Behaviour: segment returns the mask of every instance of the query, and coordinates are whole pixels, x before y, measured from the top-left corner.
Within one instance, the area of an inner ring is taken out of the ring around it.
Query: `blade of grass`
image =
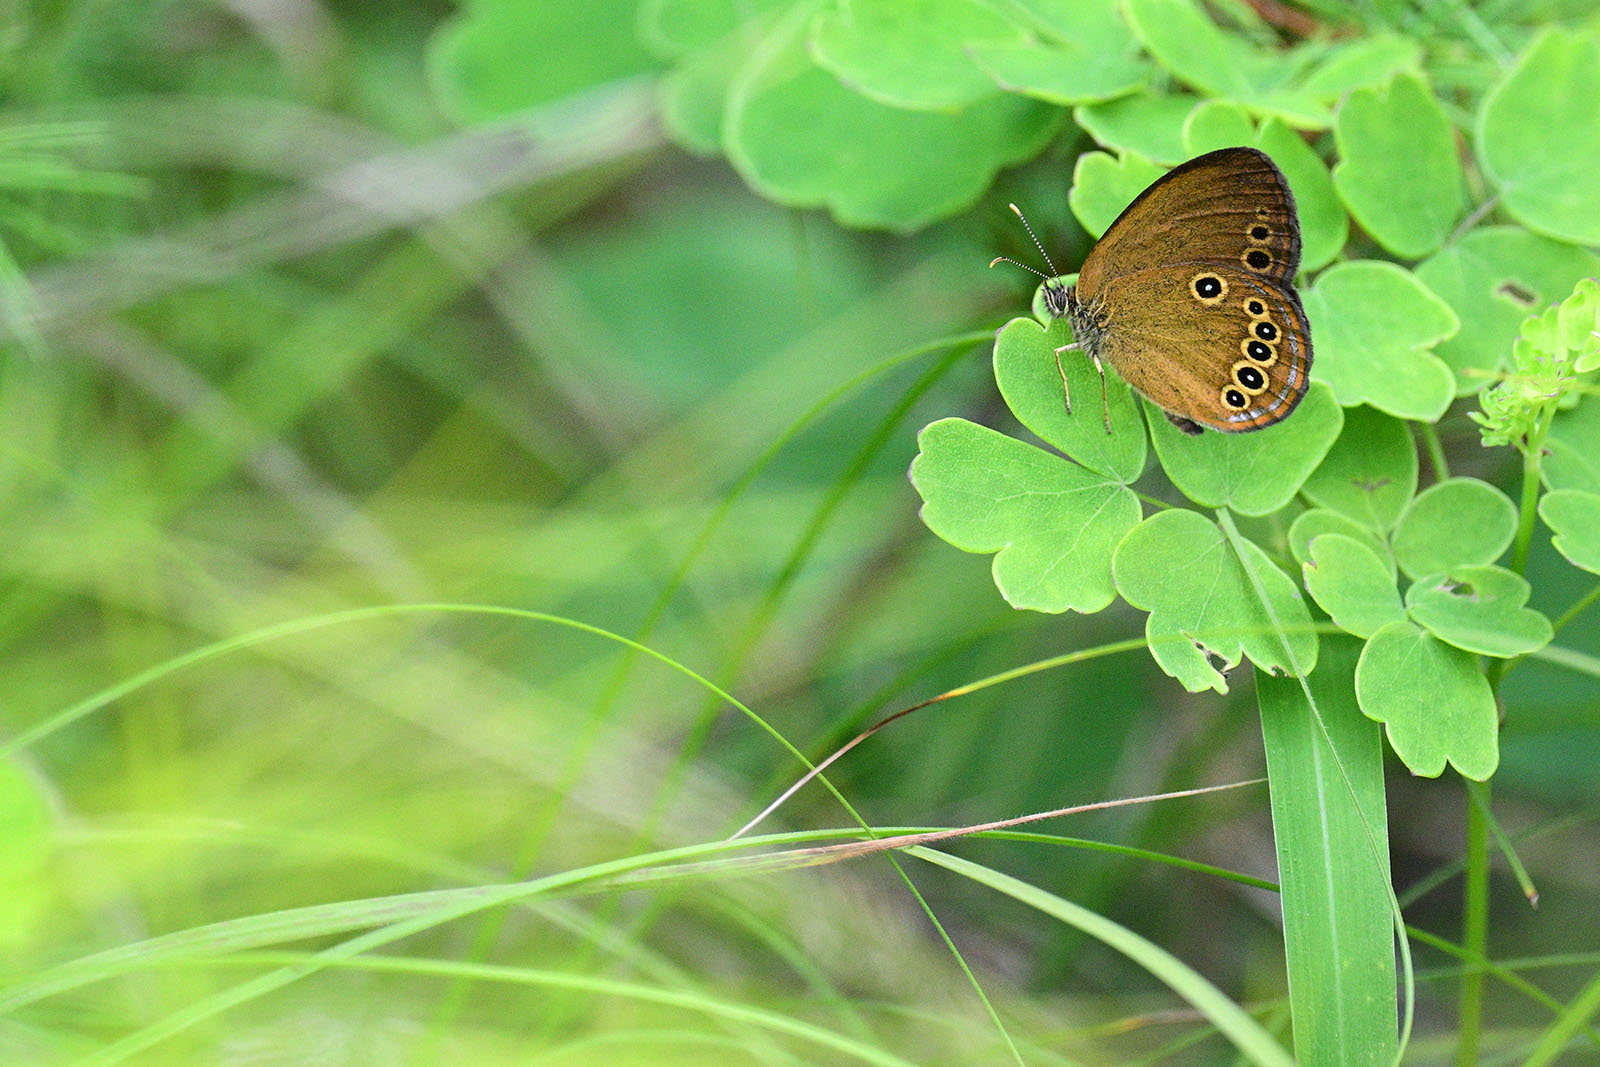
[[[1290,997],[1297,1058],[1304,1064],[1385,1064],[1397,1056],[1395,1004],[1396,982],[1391,914],[1383,893],[1374,891],[1374,858],[1355,808],[1359,803],[1387,861],[1387,844],[1381,725],[1362,715],[1354,700],[1353,674],[1360,647],[1353,639],[1324,638],[1310,684],[1329,734],[1324,739],[1298,681],[1255,672],[1269,777],[1274,835],[1279,864]],[[1348,786],[1341,777],[1339,763],[1352,778]],[[1381,871],[1386,885],[1389,875],[1386,861]],[[1329,749],[1330,740],[1337,751],[1338,765]]]

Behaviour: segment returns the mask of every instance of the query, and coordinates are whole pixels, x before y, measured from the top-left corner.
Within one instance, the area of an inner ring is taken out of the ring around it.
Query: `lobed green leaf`
[[[944,419],[925,427],[919,436],[920,450],[911,467],[910,478],[925,502],[921,516],[932,532],[959,548],[974,553],[994,552],[993,576],[1001,595],[1013,606],[1047,612],[1096,612],[1107,606],[1115,596],[1111,575],[1112,550],[1140,519],[1139,500],[1126,486],[1000,433],[960,419]]]
[[[1403,267],[1387,261],[1346,261],[1326,269],[1302,299],[1313,328],[1315,351],[1312,376],[1331,385],[1339,402],[1347,407],[1364,403],[1401,418],[1437,420],[1455,396],[1455,375],[1429,348],[1455,334],[1459,324],[1453,311]]]
[[[1306,481],[1301,491],[1316,504],[1342,513],[1381,533],[1390,530],[1414,495],[1418,479],[1417,450],[1407,423],[1363,405],[1345,411],[1343,430],[1319,466]]]
[[[1498,488],[1473,478],[1454,478],[1433,485],[1412,499],[1393,535],[1393,550],[1400,569],[1414,579],[1459,567],[1491,563],[1500,556],[1512,541],[1517,518],[1514,505]]]
[[[1546,238],[1514,226],[1496,226],[1473,231],[1416,267],[1416,276],[1451,307],[1462,324],[1459,333],[1437,345],[1435,350],[1456,375],[1456,395],[1468,395],[1482,389],[1489,375],[1503,368],[1526,315],[1564,297],[1580,279],[1600,273],[1600,259],[1592,251]]]
[[[1350,94],[1340,106],[1335,121],[1335,137],[1340,161],[1333,171],[1334,184],[1353,216],[1380,245],[1401,258],[1416,259],[1436,251],[1466,211],[1464,179],[1451,124],[1440,104],[1419,76],[1402,73],[1385,87],[1361,89]]]
[[[1105,382],[1107,407],[1102,408],[1101,379],[1082,352],[1063,352],[1060,372],[1053,349],[1072,340],[1065,320],[1057,320],[1048,331],[1032,319],[1015,318],[998,332],[994,350],[994,368],[997,384],[1008,406],[1026,428],[1082,465],[1109,478],[1127,484],[1139,478],[1146,464],[1147,442],[1143,420],[1130,388],[1108,368]],[[1061,373],[1065,373],[1073,405],[1071,415],[1067,410]],[[1107,410],[1113,432],[1105,432]]]
[[[818,13],[810,28],[810,50],[817,63],[860,94],[889,106],[917,110],[956,111],[997,93],[996,83],[969,55],[968,46],[974,43],[1020,45],[1028,39],[1022,27],[978,0],[853,0],[847,5],[829,7]]]
[[[1397,576],[1397,568],[1387,543],[1370,528],[1339,512],[1323,508],[1312,508],[1300,514],[1291,525],[1288,535],[1289,548],[1295,560],[1303,566],[1312,559],[1311,543],[1323,534],[1337,534],[1354,540],[1368,548],[1384,565],[1393,584]]]
[[[1600,111],[1600,42],[1593,33],[1550,29],[1535,40],[1512,70],[1484,97],[1478,117],[1477,142],[1484,173],[1496,184],[1505,211],[1533,230],[1575,243],[1600,245]]]
[[[1138,525],[1118,544],[1112,561],[1116,589],[1133,605],[1149,612],[1145,628],[1153,657],[1165,672],[1194,693],[1208,688],[1226,693],[1228,682],[1213,662],[1213,657],[1232,670],[1246,654],[1258,668],[1276,673],[1292,673],[1296,662],[1307,672],[1314,667],[1317,647],[1309,613],[1295,585],[1253,542],[1243,541],[1250,567],[1264,587],[1271,606],[1271,617],[1260,601],[1241,560],[1217,525],[1194,511],[1175,509],[1156,514]],[[1273,615],[1290,643],[1286,649],[1272,622]]]
[[[1225,507],[1244,515],[1265,515],[1277,510],[1289,502],[1320,463],[1339,434],[1345,415],[1326,386],[1315,382],[1290,417],[1270,427],[1249,433],[1229,434],[1208,431],[1196,436],[1185,434],[1169,422],[1155,406],[1146,402],[1147,419],[1157,455],[1171,482],[1190,499],[1209,508]]]
[[[1600,494],[1578,490],[1557,490],[1543,495],[1538,506],[1538,514],[1553,533],[1552,544],[1572,565],[1600,575]]]
[[[1447,762],[1465,776],[1482,782],[1492,775],[1498,764],[1497,710],[1491,688],[1472,655],[1443,642],[1407,619],[1388,623],[1369,638],[1358,663],[1355,676],[1357,697],[1364,714],[1384,724],[1392,749],[1413,773],[1430,778],[1441,774]]]
[[[1340,628],[1358,637],[1367,638],[1389,623],[1403,620],[1407,616],[1394,580],[1379,554],[1361,541],[1332,532],[1315,537],[1310,544],[1312,559],[1301,566],[1307,591]]]
[[[1546,616],[1525,606],[1532,590],[1527,581],[1508,569],[1492,566],[1464,566],[1416,580],[1405,593],[1406,610],[1413,620],[1444,641],[1465,651],[1503,658],[1527,654],[1547,645],[1554,634]]]

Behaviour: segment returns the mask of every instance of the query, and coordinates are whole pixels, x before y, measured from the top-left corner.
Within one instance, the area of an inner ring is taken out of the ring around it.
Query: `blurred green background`
[[[656,81],[667,60],[638,29],[637,3],[64,2],[5,5],[0,190],[7,333],[0,369],[0,726],[7,741],[57,721],[0,765],[0,976],[30,995],[0,1016],[0,1062],[273,1063],[837,1063],[861,1059],[739,1013],[767,1011],[913,1063],[1000,1063],[1007,1055],[981,1001],[885,860],[544,900],[429,928],[384,949],[396,966],[330,965],[256,993],[247,983],[391,919],[383,902],[422,891],[505,882],[727,836],[804,769],[764,731],[680,672],[604,637],[541,619],[422,607],[337,615],[393,605],[503,605],[575,620],[634,639],[728,689],[814,760],[894,709],[992,673],[1143,632],[1126,604],[1090,619],[1012,612],[994,591],[986,557],[963,555],[926,533],[905,474],[920,426],[952,413],[1008,427],[987,366],[992,329],[1027,307],[1030,280],[984,269],[1001,252],[1034,260],[1005,203],[1022,202],[1059,263],[1077,262],[1088,245],[1065,206],[1072,159],[1089,142],[1070,127],[1027,164],[1002,171],[974,208],[906,233],[859,230],[755,196],[724,159],[690,153],[662,132]],[[1020,679],[913,715],[851,753],[829,776],[874,825],[948,825],[1261,774],[1261,744],[1246,678],[1226,699],[1185,694],[1138,650]],[[961,878],[908,867],[1031,1063],[1220,1062],[1226,1048],[1164,987],[1117,955]],[[1514,832],[1580,816],[1523,852],[1545,895],[1536,915],[1497,880],[1495,948],[1526,957],[1591,942],[1600,899],[1594,856],[1597,734],[1592,689],[1533,664],[1507,682],[1527,714],[1505,736],[1497,799]],[[1278,907],[1270,894],[1122,855],[975,841],[955,849],[1109,916],[1167,947],[1246,1005],[1270,1007],[1284,993]],[[1058,832],[1167,851],[1273,878],[1265,788],[1070,819]],[[1397,887],[1436,873],[1460,854],[1459,782],[1392,779]],[[1441,426],[1456,472],[1506,480],[1459,410]],[[812,785],[764,829],[849,825],[837,802]],[[296,918],[277,939],[214,926],[336,904],[344,926]],[[1448,881],[1407,915],[1447,934],[1457,923]],[[1540,537],[1530,578],[1569,600],[1562,564]],[[1495,1018],[1541,1017],[1493,989]],[[445,965],[481,961],[511,976],[462,975]],[[1434,987],[1423,982],[1423,1053]]]

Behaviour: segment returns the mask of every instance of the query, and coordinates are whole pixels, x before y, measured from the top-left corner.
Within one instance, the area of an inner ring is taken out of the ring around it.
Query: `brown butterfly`
[[[1050,316],[1068,318],[1075,340],[1055,352],[1066,388],[1061,351],[1080,350],[1088,354],[1101,374],[1104,403],[1104,361],[1186,433],[1199,434],[1205,426],[1224,432],[1243,432],[1271,426],[1289,416],[1308,389],[1312,350],[1309,325],[1294,285],[1302,247],[1294,199],[1283,174],[1267,155],[1253,148],[1235,147],[1207,153],[1178,166],[1151,184],[1118,216],[1088,255],[1073,287],[1047,276],[1042,291]],[[1052,272],[1058,273],[1034,236]]]

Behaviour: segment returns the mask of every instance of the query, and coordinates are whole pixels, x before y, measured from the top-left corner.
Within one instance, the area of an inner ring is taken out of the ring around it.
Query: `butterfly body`
[[[1293,284],[1302,246],[1293,197],[1281,172],[1264,153],[1244,147],[1219,150],[1190,160],[1151,184],[1109,227],[1084,262],[1075,287],[1047,279],[1043,299],[1052,316],[1068,319],[1077,347],[1099,363],[1109,363],[1126,382],[1160,408],[1184,431],[1198,434],[1203,426],[1223,432],[1243,432],[1271,426],[1289,415],[1307,391],[1312,354],[1309,324]]]

